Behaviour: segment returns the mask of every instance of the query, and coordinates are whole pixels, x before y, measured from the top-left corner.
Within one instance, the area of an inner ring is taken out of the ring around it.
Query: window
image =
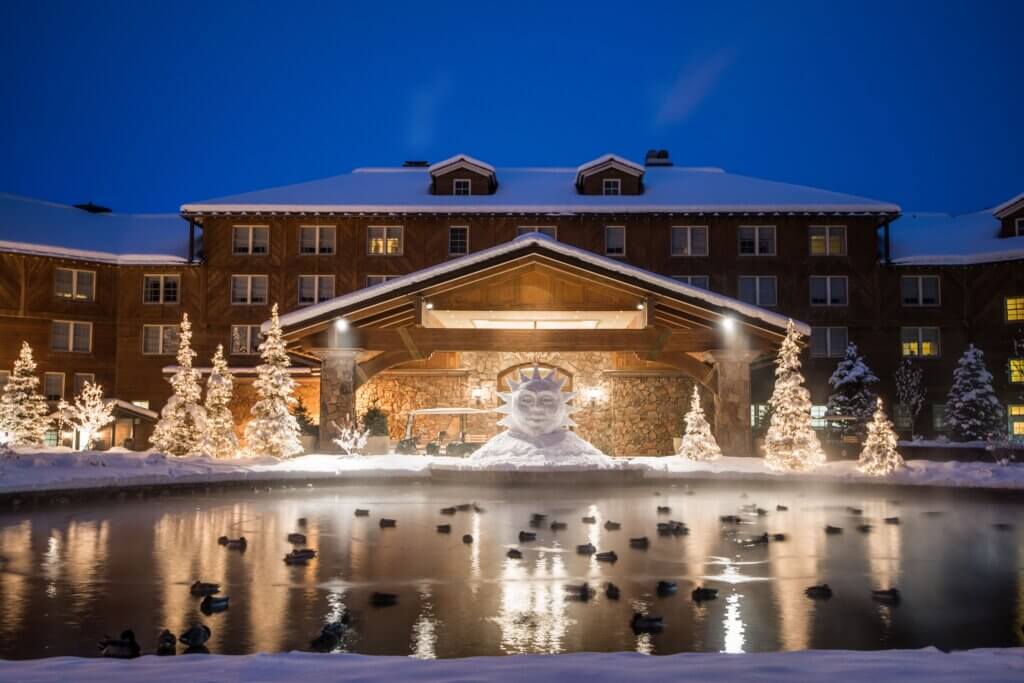
[[[692,286],[707,290],[710,290],[709,281],[709,276],[705,275],[675,275],[671,278]]]
[[[317,254],[328,255],[335,253],[336,230],[334,226],[300,226],[300,240],[299,253],[303,255],[313,255]]]
[[[269,253],[269,226],[238,225],[233,227],[233,254],[262,255]]]
[[[0,390],[6,385],[9,380],[10,375],[10,371],[2,370],[4,371],[0,371]]]
[[[58,401],[64,398],[64,385],[65,377],[64,373],[48,372],[44,374],[43,387],[43,393],[47,401]]]
[[[1008,370],[1009,382],[1015,384],[1020,384],[1024,383],[1024,358],[1011,358],[1008,362]]]
[[[1010,437],[1016,440],[1024,440],[1024,405],[1008,405],[1008,420],[1009,422],[1008,429]]]
[[[1020,297],[1007,297],[1005,300],[1005,316],[1006,322],[1024,322],[1024,296]]]
[[[78,396],[80,395],[86,383],[95,384],[95,375],[92,373],[75,373],[73,376],[73,395]]]
[[[832,358],[844,356],[848,341],[848,331],[846,327],[812,327],[810,343],[810,353],[811,357]]]
[[[448,251],[449,255],[463,255],[468,253],[469,228],[466,226],[450,226],[448,234]]]
[[[231,304],[255,305],[267,303],[268,285],[268,275],[232,275],[231,294]]]
[[[1016,236],[1024,236],[1024,216],[1019,218],[1015,219],[1015,232]]]
[[[940,302],[940,291],[939,276],[927,276],[901,276],[901,300],[903,306],[937,306]]]
[[[147,304],[179,304],[180,277],[176,275],[144,275],[144,282],[143,301]]]
[[[827,409],[827,405],[811,405],[811,425],[813,429],[820,430],[826,429],[828,426],[828,422],[826,419]]]
[[[846,306],[848,302],[848,284],[846,276],[810,276],[810,303],[814,306]]]
[[[894,421],[896,429],[901,430],[911,430],[913,426],[912,419],[909,407],[904,404],[899,403],[895,405],[894,414]]]
[[[517,229],[517,236],[521,236],[527,234],[537,232],[545,235],[553,239],[557,239],[557,228],[552,226],[519,226]]]
[[[368,287],[380,284],[396,278],[401,276],[395,275],[366,275],[366,286]]]
[[[938,357],[940,353],[940,333],[938,327],[901,327],[901,356],[906,357]]]
[[[261,329],[259,325],[231,325],[230,353],[233,355],[254,355],[260,352],[258,348],[261,340]]]
[[[472,184],[470,179],[453,179],[453,195],[460,196],[467,196],[471,195]]]
[[[946,417],[946,404],[932,404],[932,422],[933,430],[937,432],[943,432],[947,430]]]
[[[738,298],[742,301],[760,306],[772,307],[777,305],[776,276],[739,276]]]
[[[298,281],[298,305],[306,305],[321,302],[334,297],[334,289],[335,279],[333,275],[300,275]]]
[[[672,226],[670,242],[671,256],[708,256],[708,241],[707,226]]]
[[[65,268],[55,268],[55,297],[80,301],[95,301],[95,273],[91,271]]]
[[[403,251],[403,228],[399,226],[369,226],[367,230],[367,244],[368,254],[375,255],[401,255]]]
[[[84,322],[60,321],[53,321],[51,331],[51,347],[52,351],[64,352],[87,353],[91,352],[92,336],[92,323]]]
[[[179,327],[175,325],[143,325],[143,354],[152,355],[172,355],[177,352],[179,337]]]
[[[621,195],[621,180],[617,178],[607,178],[603,180],[602,187],[602,194],[608,196],[616,196]]]
[[[624,226],[605,226],[605,254],[611,256],[624,256],[626,253],[626,230]]]
[[[809,230],[810,238],[810,255],[815,256],[841,256],[846,254],[846,226],[811,226]]]
[[[739,241],[739,254],[763,256],[776,254],[776,231],[775,226],[741,226],[738,231]]]
[[[764,429],[768,427],[768,422],[767,418],[769,413],[769,405],[763,403],[755,404],[751,403],[750,410],[751,427],[754,429]]]

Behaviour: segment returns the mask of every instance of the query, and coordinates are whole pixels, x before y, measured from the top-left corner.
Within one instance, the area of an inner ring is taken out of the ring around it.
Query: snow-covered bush
[[[205,426],[201,447],[201,451],[214,458],[231,458],[235,456],[239,448],[233,415],[230,409],[233,390],[233,377],[224,358],[222,345],[218,345],[212,361],[212,369],[206,384],[206,395],[204,405],[206,415]]]
[[[843,421],[843,433],[862,433],[875,410],[876,396],[872,388],[879,380],[865,362],[854,343],[849,342],[844,357],[839,363],[828,381],[833,390],[829,398],[826,411],[826,417],[842,416],[854,419]]]
[[[113,415],[115,406],[113,402],[104,400],[102,386],[86,381],[80,394],[75,399],[73,405],[61,400],[58,409],[61,421],[69,423],[78,434],[78,451],[89,450],[98,438],[100,430],[114,421]]]
[[[31,348],[27,342],[23,342],[18,359],[14,363],[13,370],[0,393],[0,443],[11,446],[38,446],[42,444],[46,433],[51,424],[50,411],[45,398],[38,390],[40,380],[35,374],[36,367]]]
[[[945,416],[952,435],[956,441],[979,441],[1005,439],[1006,429],[1003,409],[992,386],[993,375],[985,367],[983,352],[971,344],[961,357],[953,375],[953,383],[948,394]]]
[[[257,378],[254,383],[258,399],[251,409],[252,417],[245,429],[246,449],[254,456],[290,457],[303,451],[298,423],[290,408],[296,401],[294,394],[295,383],[289,372],[290,363],[280,325],[277,304],[273,304],[271,315],[271,326],[259,347],[263,363],[257,367]]]
[[[150,441],[159,450],[165,453],[181,456],[200,452],[205,428],[205,411],[200,403],[201,398],[200,373],[193,368],[193,360],[197,354],[191,347],[191,325],[186,312],[183,316],[180,326],[178,347],[176,356],[177,370],[169,380],[174,392],[165,405]]]
[[[797,330],[793,321],[788,321],[787,334],[780,348],[776,364],[774,392],[770,400],[771,414],[770,424],[765,437],[765,463],[771,470],[812,470],[825,462],[825,456],[811,423],[811,402],[809,392],[804,385],[800,360],[800,341],[802,336]]]
[[[338,436],[331,440],[345,455],[352,455],[358,453],[366,444],[370,435],[370,430],[366,428],[361,428],[352,420],[348,420],[343,426],[333,422],[331,424]]]
[[[891,423],[884,412],[882,399],[878,397],[872,421],[867,424],[867,436],[858,461],[858,470],[863,473],[876,476],[885,476],[903,466],[904,462],[897,449],[897,436]]]
[[[690,409],[685,416],[685,430],[678,453],[682,457],[694,460],[714,460],[721,457],[722,453],[712,433],[710,426],[705,417],[698,389],[694,386]]]

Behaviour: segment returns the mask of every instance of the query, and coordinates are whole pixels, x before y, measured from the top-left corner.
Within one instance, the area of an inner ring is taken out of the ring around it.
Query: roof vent
[[[402,166],[406,168],[422,168],[429,167],[429,162],[425,160],[407,160],[403,162]]]
[[[112,213],[110,208],[94,204],[91,200],[88,203],[72,205],[76,208],[93,214],[106,213]]]
[[[668,150],[657,150],[651,149],[647,151],[645,158],[645,166],[650,167],[669,167],[674,165],[670,158]]]

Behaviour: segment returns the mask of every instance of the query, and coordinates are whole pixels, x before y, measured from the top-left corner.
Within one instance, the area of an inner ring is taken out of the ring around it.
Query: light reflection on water
[[[873,493],[716,483],[695,486],[696,496],[679,489],[569,490],[562,488],[482,489],[382,486],[170,497],[0,513],[0,658],[95,654],[97,637],[133,627],[146,649],[165,626],[178,634],[197,620],[211,625],[210,651],[229,653],[304,649],[324,624],[350,614],[353,623],[337,650],[426,657],[626,650],[650,654],[690,651],[736,652],[810,648],[967,647],[1020,645],[1024,610],[1024,528],[997,532],[990,524],[1024,518],[1022,503],[969,497],[935,498],[926,493]],[[204,617],[187,587],[196,579],[221,582],[232,606],[226,613]],[[299,517],[309,518],[304,533],[320,555],[308,567],[287,567],[282,560]],[[671,518],[687,522],[688,536],[658,537],[656,505],[671,505]],[[628,624],[633,611],[665,617],[662,634],[634,634]],[[763,518],[747,515],[737,528],[717,519],[755,501],[771,511]],[[870,601],[871,589],[899,586],[904,602],[894,608]],[[534,543],[516,543],[532,512],[549,514]],[[575,545],[586,543],[619,553],[614,565],[576,554]],[[476,498],[486,511],[441,518],[438,508]],[[828,582],[837,593],[831,601],[811,601],[803,594],[807,585]],[[367,604],[373,590],[398,593],[399,605],[377,610]],[[719,599],[697,605],[688,596],[698,584],[720,589]],[[221,535],[248,537],[247,552],[228,551],[215,541]],[[590,601],[577,601],[565,588],[587,582],[597,591]],[[659,578],[678,582],[679,594],[663,598],[653,591]],[[752,546],[747,541],[764,532],[788,534],[787,541]],[[623,590],[620,601],[606,599],[603,586],[611,580]],[[649,551],[629,549],[629,537],[650,536]],[[957,514],[928,518],[922,511],[956,506]],[[958,600],[966,576],[971,580],[972,600]],[[546,524],[555,519],[569,523],[567,531],[551,532]],[[397,529],[379,529],[379,517],[399,519]],[[843,526],[842,535],[825,536],[824,524]],[[523,560],[507,559],[508,547],[521,547]],[[452,523],[451,535],[435,534],[437,523]],[[873,522],[872,533],[857,533],[856,523]],[[354,518],[355,507],[370,508],[370,518]],[[620,531],[604,530],[607,519],[623,523]],[[884,525],[883,517],[900,515],[900,526]],[[850,514],[846,506],[864,508],[863,517]],[[597,524],[582,525],[582,516],[595,516]],[[790,505],[790,512],[775,512],[776,503]]]

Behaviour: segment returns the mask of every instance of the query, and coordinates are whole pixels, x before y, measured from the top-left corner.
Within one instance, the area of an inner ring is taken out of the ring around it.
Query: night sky
[[[405,159],[437,160],[461,151],[498,165],[574,165],[610,150],[641,161],[646,148],[668,148],[678,165],[719,166],[731,171],[893,201],[910,210],[972,211],[996,204],[1024,190],[1024,2],[771,2],[697,5],[619,2],[553,3],[283,3],[201,2],[7,2],[0,4],[0,57],[4,68],[0,111],[0,191],[71,203],[93,200],[124,212],[174,211],[185,202],[343,173],[356,166],[397,165]]]

